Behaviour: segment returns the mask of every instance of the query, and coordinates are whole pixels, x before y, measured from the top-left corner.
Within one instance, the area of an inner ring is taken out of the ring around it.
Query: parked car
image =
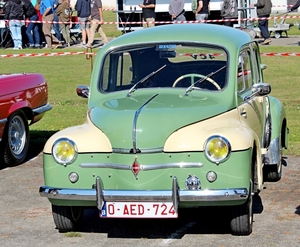
[[[29,139],[30,135],[29,130],[29,125],[35,123],[41,119],[46,112],[52,108],[48,101],[48,93],[47,84],[44,77],[40,74],[23,74],[0,75],[0,165],[5,166],[18,165],[24,161],[27,155],[29,147]]]
[[[282,103],[270,94],[272,86],[264,81],[262,70],[267,67],[261,63],[259,46],[246,32],[232,28],[219,25],[173,24],[136,31],[122,36],[105,45],[98,53],[94,65],[90,86],[78,86],[77,91],[78,95],[88,98],[88,110],[85,123],[59,131],[48,140],[44,148],[44,184],[39,190],[41,196],[48,198],[51,204],[55,225],[61,232],[74,230],[78,225],[85,207],[98,206],[100,218],[177,218],[180,214],[179,208],[187,208],[207,206],[230,207],[232,212],[229,224],[233,235],[247,235],[252,232],[253,216],[253,195],[263,189],[263,183],[267,180],[278,181],[282,172],[282,149],[287,147],[287,119]]]

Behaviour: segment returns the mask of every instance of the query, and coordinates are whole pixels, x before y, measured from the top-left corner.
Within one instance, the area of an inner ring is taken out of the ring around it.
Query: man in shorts
[[[144,4],[139,4],[139,7],[142,8],[143,22],[143,27],[146,28],[155,26],[155,20],[156,16],[155,11],[156,0],[144,0],[143,3]]]
[[[91,0],[77,0],[75,7],[77,14],[79,23],[79,27],[82,33],[82,40],[81,47],[82,45],[85,49],[87,46],[87,40],[89,40],[90,36],[90,20],[89,20],[91,13]]]

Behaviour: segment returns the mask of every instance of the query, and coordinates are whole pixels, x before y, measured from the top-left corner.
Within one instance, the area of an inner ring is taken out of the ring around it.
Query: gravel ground
[[[273,37],[271,37],[272,42],[267,46],[288,46],[286,47],[294,46],[298,46],[300,49],[300,36],[293,35],[295,36],[282,36],[282,37],[277,39]],[[259,43],[263,41],[263,39],[262,38],[258,38],[256,39]],[[295,52],[299,52],[299,50],[295,50]],[[299,35],[300,35],[300,31],[299,30]]]
[[[40,197],[38,192],[39,186],[43,184],[42,155],[41,153],[22,165],[0,170],[0,193],[1,197],[0,204],[1,213],[0,220],[0,246],[54,246],[134,246],[223,246],[300,246],[300,182],[299,169],[300,157],[285,156],[285,166],[283,172],[283,177],[278,183],[265,183],[265,189],[255,198],[254,209],[254,220],[253,233],[249,236],[237,237],[231,235],[226,222],[226,215],[223,211],[215,209],[206,209],[180,210],[178,219],[169,220],[156,220],[148,219],[144,220],[120,219],[99,219],[97,209],[90,209],[85,211],[83,225],[77,237],[71,237],[58,232],[55,228],[52,217],[50,205],[46,198]]]
[[[283,177],[278,183],[265,183],[265,189],[254,199],[254,218],[253,233],[249,236],[237,237],[231,235],[227,224],[225,224],[227,216],[223,211],[215,209],[206,209],[180,210],[178,219],[172,220],[163,220],[99,219],[97,209],[90,209],[85,211],[83,225],[76,237],[71,237],[56,230],[53,222],[50,204],[47,199],[39,196],[38,189],[43,183],[42,155],[41,150],[31,150],[30,160],[21,165],[0,170],[0,207],[1,211],[0,220],[0,246],[6,247],[21,246],[45,246],[49,247],[74,246],[120,246],[124,247],[141,246],[207,246],[219,247],[236,246],[273,246],[300,246],[300,180],[299,171],[300,157],[290,156],[285,157],[285,166],[283,170]],[[272,38],[271,46],[298,46],[299,36],[289,36],[289,38],[283,37],[278,39]]]

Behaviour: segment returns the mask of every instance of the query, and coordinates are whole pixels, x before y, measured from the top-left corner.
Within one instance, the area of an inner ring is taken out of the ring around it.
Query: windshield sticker
[[[172,44],[164,44],[160,45],[157,45],[156,47],[156,51],[175,51],[176,47],[176,45]]]

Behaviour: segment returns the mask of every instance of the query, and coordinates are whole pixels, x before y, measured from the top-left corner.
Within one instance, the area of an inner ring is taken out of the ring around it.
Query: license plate
[[[174,211],[173,203],[169,202],[165,203],[159,203],[145,202],[141,203],[131,202],[105,202],[104,206],[100,212],[100,217],[103,218],[177,218],[178,214]]]

